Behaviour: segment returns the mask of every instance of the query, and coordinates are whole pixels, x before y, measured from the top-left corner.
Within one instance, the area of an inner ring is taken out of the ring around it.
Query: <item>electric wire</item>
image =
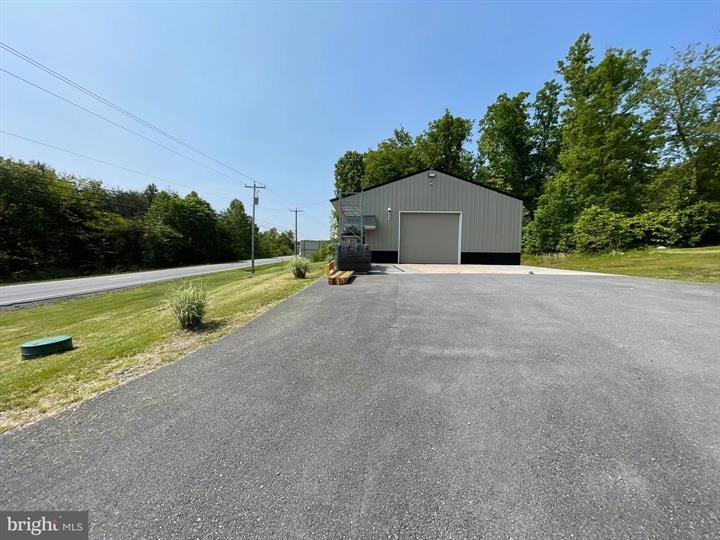
[[[0,71],[41,91],[96,117],[106,122],[147,141],[155,145],[218,174],[235,181],[239,180],[213,167],[207,165],[185,154],[167,146],[138,132],[102,115],[32,82],[1,67]]]
[[[243,172],[209,155],[179,138],[173,135],[125,109],[54,70],[3,42],[0,42],[0,47],[6,51],[82,92],[96,100],[108,106],[126,116],[134,120],[181,145],[243,177],[252,180],[250,176]]]
[[[197,188],[175,182],[153,175],[149,174],[121,165],[80,153],[48,143],[44,142],[1,129],[0,133],[7,135],[29,142],[43,146],[72,155],[93,161],[153,180],[188,189],[196,190]],[[233,200],[230,197],[202,190],[207,194],[227,200]]]
[[[251,181],[251,176],[211,156],[192,145],[123,108],[36,60],[1,41],[0,47],[15,56],[126,116],[152,130]],[[106,117],[23,78],[7,70],[0,68],[5,73],[21,81],[120,128],[208,169],[231,179],[236,179],[187,155],[166,146]],[[73,155],[101,163],[143,176],[171,184],[193,189],[181,184],[175,184],[166,180],[131,169],[127,167],[115,164],[15,134],[1,129],[2,133]],[[265,184],[268,190],[273,192],[276,198],[280,198],[279,193],[275,192],[271,187]],[[325,202],[325,200],[302,207],[304,208]],[[227,197],[214,195],[223,198]]]

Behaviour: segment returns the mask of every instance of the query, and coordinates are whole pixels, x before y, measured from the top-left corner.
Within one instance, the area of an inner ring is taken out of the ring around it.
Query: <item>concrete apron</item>
[[[567,275],[609,275],[598,273],[529,266],[525,265],[483,265],[431,264],[373,264],[373,269],[388,274],[414,273],[439,274],[506,274]]]

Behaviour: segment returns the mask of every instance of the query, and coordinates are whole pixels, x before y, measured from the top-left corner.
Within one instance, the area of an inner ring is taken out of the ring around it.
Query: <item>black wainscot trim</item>
[[[374,263],[398,263],[398,251],[379,251],[373,250],[372,252],[371,261]]]
[[[519,265],[521,261],[521,253],[502,253],[480,252],[461,252],[461,264],[465,264],[512,265]]]

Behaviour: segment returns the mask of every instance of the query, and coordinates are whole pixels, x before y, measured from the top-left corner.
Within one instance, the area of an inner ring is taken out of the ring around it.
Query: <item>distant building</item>
[[[328,240],[300,240],[300,255],[304,257],[310,257],[319,250],[323,246],[331,242]]]

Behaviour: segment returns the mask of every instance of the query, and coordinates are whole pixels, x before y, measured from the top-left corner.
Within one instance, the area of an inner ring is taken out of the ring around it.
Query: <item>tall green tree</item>
[[[19,272],[29,272],[38,270],[43,266],[64,266],[67,262],[64,252],[67,243],[68,229],[61,226],[70,224],[65,214],[66,203],[74,201],[77,195],[72,185],[58,177],[55,172],[42,164],[17,162],[9,159],[0,158],[0,250],[0,272],[6,276]]]
[[[532,153],[533,148],[532,131],[529,118],[528,92],[522,92],[511,98],[503,93],[489,107],[479,123],[478,156],[478,179],[482,182],[507,191],[523,199],[534,198],[536,194],[536,188],[532,183],[534,171]]]
[[[183,198],[174,193],[160,190],[152,184],[142,192],[117,188],[107,189],[98,180],[59,174],[50,167],[40,163],[26,163],[0,157],[0,276],[5,279],[18,279],[56,277],[130,269],[216,262],[249,257],[251,223],[240,200],[235,200],[219,216],[207,202],[194,191]],[[290,254],[293,247],[292,232],[273,232],[267,236],[270,253]]]
[[[677,203],[690,202],[699,199],[720,200],[720,46],[706,46],[701,48],[695,44],[682,51],[676,51],[672,59],[652,70],[646,89],[646,101],[660,124],[666,145],[663,154],[665,161],[672,169],[672,175],[665,175],[660,179],[674,181],[673,195]]]
[[[157,187],[154,183],[150,183],[145,189],[143,193],[147,201],[148,205],[152,204],[154,198],[158,193],[159,191]]]
[[[526,225],[523,236],[523,250],[531,253],[566,252],[574,249],[574,241],[573,237],[574,225],[580,213],[574,184],[567,175],[560,174],[548,180],[539,199],[533,220]]]
[[[412,137],[403,127],[394,130],[393,136],[380,142],[375,149],[369,149],[365,155],[365,174],[361,184],[364,189],[413,173],[420,168],[414,156],[414,143]]]
[[[193,191],[183,198],[171,193],[161,192],[154,199],[146,215],[146,219],[152,232],[162,232],[161,249],[165,252],[163,256],[182,264],[192,264],[216,260],[221,252],[222,246],[218,245],[219,231],[218,216],[207,201],[203,200],[197,193]],[[165,264],[162,258],[158,263]]]
[[[118,197],[118,190],[105,190],[98,181],[59,175],[50,167],[37,163],[28,163],[0,158],[0,275],[17,278],[80,274],[101,269],[113,269],[117,267],[135,267],[142,263],[140,244],[142,229],[137,220],[127,219],[120,215],[120,210],[134,212],[137,208],[132,194],[128,197]]]
[[[536,95],[532,107],[532,122],[531,126],[533,153],[533,175],[534,187],[533,200],[541,194],[545,182],[559,171],[559,155],[561,146],[562,134],[560,118],[561,114],[560,96],[562,89],[561,85],[553,80],[546,82]]]
[[[472,152],[465,148],[466,143],[470,143],[472,136],[473,120],[452,115],[447,108],[442,117],[429,122],[427,129],[416,138],[414,150],[414,165],[420,169],[435,168],[460,177],[470,179],[473,175],[473,168],[474,160]]]
[[[227,209],[220,214],[220,224],[227,238],[229,255],[233,260],[244,260],[250,258],[252,224],[251,219],[246,213],[243,203],[237,199],[233,199],[230,203]]]
[[[189,243],[185,233],[185,214],[182,203],[182,199],[175,193],[163,191],[157,193],[144,219],[145,233],[143,244],[144,256],[149,266],[159,267],[170,265],[174,262],[180,262],[186,264],[191,263],[186,258],[189,248]]]
[[[338,159],[334,168],[334,186],[336,195],[360,191],[365,173],[365,155],[359,152],[353,150],[349,150]]]
[[[294,252],[294,236],[292,231],[279,232],[275,227],[262,231],[257,234],[256,245],[256,257],[276,257],[290,255]]]
[[[646,186],[657,162],[657,141],[654,123],[645,119],[640,110],[645,82],[648,51],[637,52],[633,50],[608,49],[598,65],[592,65],[592,53],[589,34],[583,34],[571,48],[567,58],[559,63],[559,71],[566,83],[563,115],[562,144],[559,160],[563,172],[573,184],[580,208],[596,205],[622,213],[632,213],[640,210]]]
[[[141,219],[145,214],[149,208],[151,201],[145,192],[115,188],[106,191],[101,188],[101,194],[106,196],[108,205],[116,213],[126,218],[133,219]]]

